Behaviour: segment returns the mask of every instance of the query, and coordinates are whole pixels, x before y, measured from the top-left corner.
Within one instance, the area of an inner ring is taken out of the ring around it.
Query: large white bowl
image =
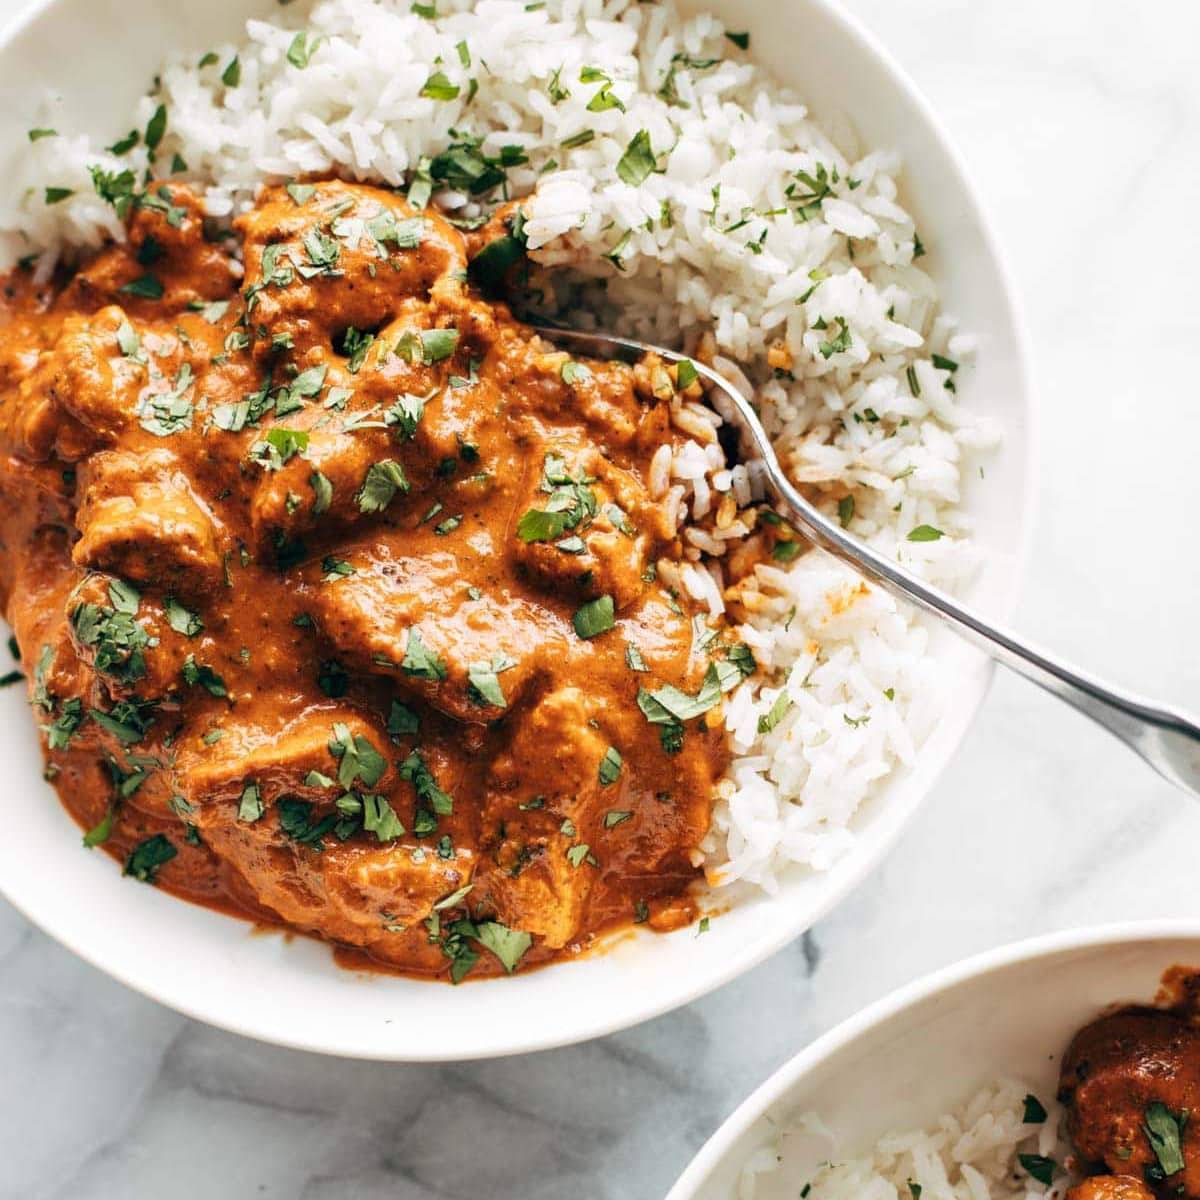
[[[1174,965],[1200,966],[1200,923],[1193,921],[1118,926],[1059,934],[995,950],[943,970],[890,995],[831,1031],[779,1070],[727,1119],[681,1176],[666,1200],[736,1200],[742,1168],[757,1149],[779,1145],[779,1135],[806,1113],[818,1113],[833,1140],[803,1135],[784,1139],[781,1168],[758,1178],[756,1200],[792,1200],[822,1161],[865,1152],[886,1132],[924,1128],[965,1101],[979,1088],[1003,1077],[1023,1081],[1045,1100],[1055,1094],[1061,1057],[1075,1031],[1111,1003],[1153,1001],[1164,969]]]
[[[78,833],[45,783],[29,715],[18,688],[0,694],[0,753],[6,764],[6,836],[0,840],[0,888],[31,920],[84,958],[127,984],[185,1013],[246,1035],[326,1053],[393,1060],[467,1059],[553,1047],[611,1032],[686,1003],[753,967],[813,924],[880,862],[931,787],[970,724],[990,678],[989,664],[947,635],[933,647],[955,683],[943,722],[922,752],[919,768],[891,779],[884,795],[857,819],[858,849],[822,876],[789,875],[778,897],[745,903],[713,922],[709,935],[629,936],[605,954],[517,978],[450,988],[389,977],[352,975],[334,966],[327,948],[302,938],[251,935],[249,927],[125,879],[105,855],[81,851]],[[960,163],[933,115],[896,66],[865,32],[825,0],[711,0],[737,27],[752,30],[754,48],[834,128],[856,128],[865,145],[897,147],[907,160],[907,202],[918,217],[946,306],[982,338],[980,360],[964,399],[1001,422],[1007,442],[987,476],[966,498],[989,563],[973,597],[987,612],[1006,616],[1012,605],[1028,536],[1032,441],[1023,341],[1004,269]],[[49,87],[63,95],[55,126],[111,138],[169,47],[204,49],[236,34],[245,15],[278,11],[273,0],[211,0],[190,4],[143,0],[49,0],[0,39],[0,188],[37,117],[36,104]]]

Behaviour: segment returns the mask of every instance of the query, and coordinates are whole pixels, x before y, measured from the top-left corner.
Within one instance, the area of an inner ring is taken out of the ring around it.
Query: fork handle
[[[765,463],[772,488],[791,511],[795,522],[814,542],[894,594],[949,622],[962,636],[996,660],[1077,709],[1124,742],[1164,778],[1200,798],[1200,725],[1186,714],[1110,686],[981,616],[851,536],[819,511],[793,487],[776,463]]]

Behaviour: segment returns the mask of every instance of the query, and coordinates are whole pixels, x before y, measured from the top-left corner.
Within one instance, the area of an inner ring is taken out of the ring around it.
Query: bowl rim
[[[891,852],[957,753],[989,690],[996,665],[980,656],[979,679],[958,709],[961,726],[958,739],[907,803],[909,811],[854,858],[802,916],[777,922],[770,934],[726,955],[722,966],[695,979],[686,987],[659,991],[584,1029],[551,1026],[465,1053],[438,1049],[374,1047],[360,1042],[350,1045],[333,1037],[324,1041],[263,1027],[259,1023],[177,994],[165,976],[149,978],[76,934],[69,923],[53,922],[8,893],[0,879],[0,892],[24,917],[84,961],[137,992],[182,1014],[238,1035],[294,1049],[362,1060],[418,1062],[469,1061],[558,1048],[613,1034],[685,1006],[752,970],[821,920],[863,882]],[[1021,518],[1012,550],[1006,557],[1006,587],[992,603],[993,616],[1004,621],[1015,611],[1028,567],[1035,523],[1039,454],[1039,416],[1031,384],[1032,359],[1027,325],[1017,301],[1011,268],[1000,246],[995,229],[962,155],[931,104],[882,41],[836,0],[804,0],[861,47],[866,61],[902,93],[920,117],[923,138],[933,143],[946,162],[946,176],[977,226],[981,244],[995,277],[997,308],[1012,338],[1014,387],[1021,417],[1021,427],[1005,428],[1005,442],[1019,451],[1024,466],[1021,490],[1012,497],[1020,503]],[[1,55],[65,0],[30,0],[20,13],[0,26]]]
[[[980,980],[1018,964],[1031,964],[1068,951],[1140,945],[1183,939],[1200,939],[1200,918],[1163,918],[1078,927],[1011,942],[951,963],[899,987],[838,1023],[782,1065],[741,1102],[701,1147],[666,1195],[665,1200],[695,1200],[699,1191],[745,1133],[776,1104],[780,1102],[816,1068],[856,1040],[903,1013],[966,982]]]

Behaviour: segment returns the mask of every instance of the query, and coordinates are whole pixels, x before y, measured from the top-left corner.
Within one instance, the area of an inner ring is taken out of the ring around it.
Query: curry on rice
[[[131,875],[192,900],[308,932],[410,974],[492,974],[578,951],[602,931],[633,921],[670,929],[695,917],[689,893],[726,756],[720,697],[756,669],[752,653],[657,577],[656,562],[680,553],[673,517],[647,490],[651,458],[673,439],[669,399],[697,385],[661,363],[585,363],[553,349],[477,289],[476,280],[501,277],[517,255],[520,214],[510,208],[470,235],[384,190],[329,181],[268,189],[228,236],[207,237],[198,202],[174,183],[128,199],[129,237],[44,289],[19,270],[8,278],[0,337],[0,583],[45,742],[48,775],[71,814]]]

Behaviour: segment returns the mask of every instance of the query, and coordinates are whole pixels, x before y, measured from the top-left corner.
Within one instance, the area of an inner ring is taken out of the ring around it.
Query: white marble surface
[[[650,1198],[660,1196],[702,1141],[747,1092],[815,1035],[912,976],[1007,940],[1082,923],[1200,912],[1200,809],[1156,779],[1119,746],[1025,684],[1001,677],[955,763],[882,871],[805,939],[716,995],[641,1028],[577,1048],[472,1066],[412,1067],[339,1062],[247,1042],[177,1016],[113,983],[46,939],[0,901],[0,1198],[259,1198]],[[1200,318],[1189,273],[1200,263],[1200,74],[1200,6],[1176,0],[1144,0],[1135,12],[1116,0],[848,0],[848,5],[889,45],[946,119],[989,203],[1032,330],[1042,433],[1039,524],[1019,626],[1095,669],[1169,699],[1199,706],[1193,619],[1200,578],[1193,521],[1200,503],[1200,400],[1195,357]],[[24,1],[0,0],[0,17]]]

